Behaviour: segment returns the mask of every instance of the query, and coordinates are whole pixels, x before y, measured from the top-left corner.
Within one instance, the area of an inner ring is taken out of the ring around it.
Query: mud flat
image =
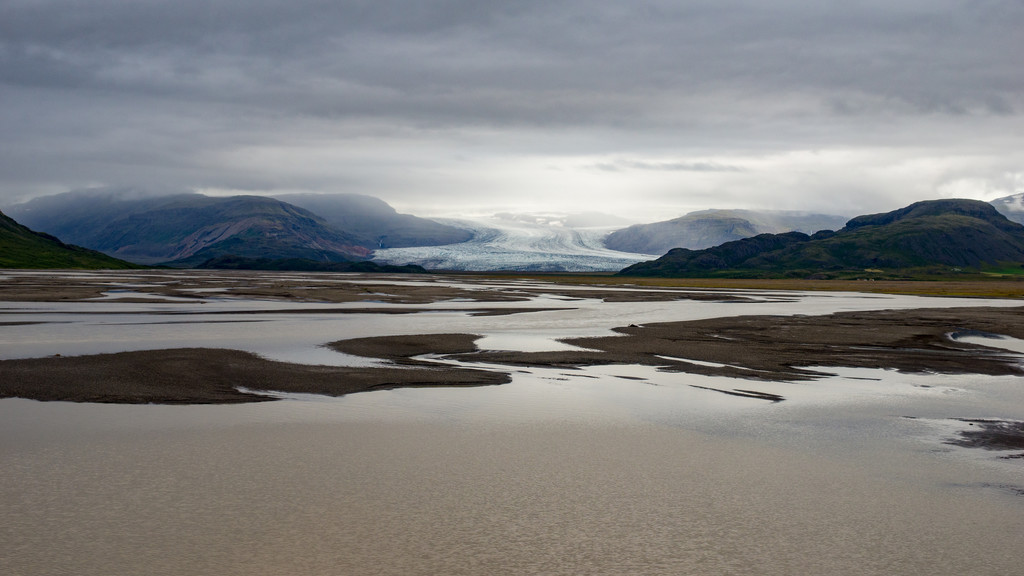
[[[615,302],[630,301],[712,300],[745,301],[744,297],[726,291],[709,293],[706,289],[667,288],[625,289],[619,286],[588,287],[532,281],[525,283],[515,279],[466,276],[306,273],[232,271],[164,270],[76,272],[58,271],[3,271],[0,281],[0,302],[51,302],[88,301],[119,294],[118,301],[161,303],[172,297],[195,302],[211,298],[241,298],[299,302],[417,304],[429,304],[450,300],[481,302],[524,302],[542,293],[554,294],[572,299],[593,298]]]
[[[499,372],[453,368],[410,361],[403,367],[346,367],[314,366],[270,361],[244,351],[196,348],[129,352],[71,357],[57,357],[0,361],[0,397],[18,397],[38,400],[135,404],[197,404],[255,402],[275,399],[252,391],[305,393],[336,396],[363,391],[415,386],[469,386],[502,384],[510,381],[509,375]],[[439,350],[450,352],[464,349],[466,344],[471,345],[473,337],[453,337],[449,348],[438,342]]]
[[[343,353],[387,360],[394,366],[374,367],[333,367],[274,362],[246,352],[216,349],[153,350],[82,356],[0,360],[0,397],[111,403],[233,403],[268,400],[265,395],[239,390],[337,395],[393,387],[490,385],[510,382],[511,367],[557,366],[566,368],[613,364],[652,365],[664,370],[755,380],[809,380],[828,375],[818,368],[835,367],[889,368],[902,371],[999,375],[1023,375],[1019,357],[995,348],[955,341],[949,335],[963,331],[976,331],[1024,338],[1024,308],[954,308],[840,313],[820,316],[744,316],[616,328],[620,336],[564,340],[581,349],[547,352],[486,351],[477,349],[474,334],[430,334],[357,338],[329,343],[329,347]],[[461,365],[444,365],[416,358],[427,354],[460,361]],[[476,368],[474,364],[509,366],[509,370]]]
[[[471,356],[472,361],[500,364],[567,367],[600,364],[637,364],[658,366],[665,370],[756,380],[807,380],[827,375],[807,367],[843,367],[886,368],[909,372],[969,373],[993,375],[1023,375],[1019,357],[997,348],[957,341],[949,336],[959,332],[975,331],[1024,339],[1024,308],[949,308],[945,309],[890,310],[838,313],[819,316],[739,316],[615,328],[621,336],[569,339],[563,342],[587,350],[532,353],[504,352],[480,352]],[[341,351],[359,354],[348,342],[333,344]],[[377,354],[382,354],[388,343],[383,341]]]

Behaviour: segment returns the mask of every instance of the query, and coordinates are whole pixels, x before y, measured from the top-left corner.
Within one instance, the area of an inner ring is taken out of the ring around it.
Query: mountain
[[[348,262],[320,262],[307,259],[295,258],[281,259],[247,258],[228,255],[209,259],[196,267],[204,269],[243,270],[294,271],[337,272],[382,273],[403,273],[426,274],[426,270],[420,266],[410,265],[403,266],[383,265],[368,261]]]
[[[1024,260],[1024,226],[1008,220],[988,203],[971,200],[936,200],[916,203],[893,212],[855,217],[837,232],[822,231],[811,236],[798,232],[779,234],[764,234],[702,250],[674,249],[655,261],[639,263],[622,270],[619,274],[629,276],[724,277],[834,276],[873,270],[903,271],[933,267],[982,269],[1012,266],[1019,269]]]
[[[31,268],[36,269],[61,268],[108,269],[138,268],[138,266],[97,252],[76,246],[65,244],[53,236],[33,231],[0,212],[0,268]]]
[[[399,213],[385,202],[375,197],[353,194],[289,194],[274,196],[279,200],[308,210],[323,218],[328,224],[357,238],[362,246],[372,249],[443,245],[464,242],[472,238],[472,232],[424,218]]]
[[[675,219],[655,223],[634,225],[611,233],[605,240],[605,246],[614,250],[650,254],[663,254],[674,248],[702,249],[764,233],[777,233],[798,231],[810,234],[822,229],[833,230],[843,225],[846,219],[838,216],[800,212],[779,211],[725,210],[705,210],[690,213]]]
[[[326,221],[308,211],[272,198],[254,196],[210,197],[192,193],[158,197],[141,197],[121,190],[90,190],[55,195],[36,199],[9,209],[28,225],[73,242],[129,261],[146,264],[165,262],[180,266],[194,266],[214,257],[228,255],[257,258],[301,258],[330,262],[364,259],[371,253],[355,236],[332,228]]]
[[[990,202],[998,211],[1012,221],[1022,224],[1024,224],[1024,193],[1020,193],[1000,198]]]

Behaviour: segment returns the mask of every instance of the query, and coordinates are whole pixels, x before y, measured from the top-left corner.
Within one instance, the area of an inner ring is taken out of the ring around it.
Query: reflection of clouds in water
[[[418,278],[367,277],[356,275],[193,275],[184,270],[158,273],[68,273],[75,281],[126,282],[142,291],[147,283],[162,288],[167,281],[197,280],[186,288],[204,290],[203,281],[210,278],[254,285],[286,280],[304,285],[353,284],[380,286],[463,288],[472,291],[511,293],[524,300],[500,302],[461,300],[408,305],[371,302],[323,303],[219,297],[171,302],[121,302],[116,299],[84,302],[5,302],[0,310],[0,321],[39,322],[0,332],[0,358],[90,354],[150,349],[194,347],[228,348],[253,352],[273,360],[348,366],[353,360],[320,347],[329,342],[349,338],[422,333],[455,332],[483,335],[491,348],[531,351],[563,345],[553,342],[560,338],[612,335],[613,327],[741,315],[825,314],[842,311],[970,306],[1014,306],[1020,303],[1008,300],[962,299],[858,294],[743,291],[708,291],[712,294],[741,294],[746,301],[699,301],[603,302],[590,293],[581,299],[564,299],[582,291],[619,293],[635,291],[650,292],[650,288],[573,286],[527,281],[481,281],[456,277]],[[471,315],[479,309],[524,308],[559,308],[550,310],[499,316]],[[360,313],[366,308],[397,310],[424,309],[430,313],[398,314]],[[52,278],[53,272],[19,272],[18,276]]]

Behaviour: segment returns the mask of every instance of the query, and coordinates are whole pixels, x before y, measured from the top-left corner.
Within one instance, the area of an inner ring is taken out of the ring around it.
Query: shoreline
[[[73,276],[63,276],[66,270],[11,270],[0,270],[0,302],[58,302],[93,301],[112,291],[122,291],[126,285],[142,292],[137,297],[117,299],[122,302],[168,303],[167,297],[184,298],[193,302],[220,297],[334,303],[384,302],[392,304],[425,304],[447,299],[463,299],[480,302],[506,302],[525,301],[541,292],[570,297],[600,297],[613,301],[634,300],[713,299],[717,297],[744,299],[737,291],[849,292],[947,297],[1024,299],[1024,277],[953,280],[814,280],[790,279],[728,279],[617,277],[612,275],[551,273],[547,274],[482,272],[413,274],[376,274],[163,269],[72,271]],[[500,287],[503,291],[472,289],[457,285],[468,282]],[[527,285],[509,286],[519,282],[541,283],[543,288]],[[136,281],[148,281],[150,285],[136,286]],[[624,288],[646,292],[621,292]]]

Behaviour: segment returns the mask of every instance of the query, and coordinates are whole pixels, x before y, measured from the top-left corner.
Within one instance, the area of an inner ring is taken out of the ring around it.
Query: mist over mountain
[[[609,230],[629,225],[631,221],[625,218],[600,212],[591,211],[578,213],[548,213],[526,212],[502,212],[494,214],[492,218],[496,221],[550,227],[579,228]]]
[[[99,252],[64,243],[52,236],[34,231],[0,212],[0,268],[69,268],[92,269],[123,269],[138,267],[130,263],[116,259]]]
[[[853,218],[838,232],[806,233],[839,226],[841,217],[797,212],[738,210],[703,210],[668,221],[624,227],[626,221],[618,216],[598,213],[500,213],[488,218],[435,221],[400,213],[378,198],[353,194],[211,197],[190,192],[157,196],[131,189],[93,189],[41,197],[5,210],[20,223],[66,242],[139,264],[167,263],[185,267],[200,266],[212,259],[224,265],[268,267],[294,265],[342,270],[330,264],[371,259],[380,264],[411,265],[437,270],[616,271],[678,275],[781,274],[798,275],[864,268],[894,269],[938,265],[975,268],[1019,260],[1014,238],[1020,227],[996,212],[1024,221],[1024,193],[987,203],[965,200],[920,202],[902,210]],[[643,262],[664,249],[666,256],[652,262]],[[712,245],[694,250],[685,246]]]
[[[860,216],[850,220],[845,227],[836,232],[825,231],[809,236],[803,233],[763,234],[701,250],[673,249],[657,260],[637,264],[620,271],[621,275],[695,277],[825,277],[848,273],[878,272],[933,268],[945,270],[967,268],[978,270],[1010,266],[1018,270],[1024,261],[1024,227],[1007,219],[988,203],[971,200],[935,200],[916,203],[892,212]]]
[[[1024,193],[1015,194],[990,201],[995,209],[1012,221],[1022,224],[1024,224]]]
[[[199,194],[178,194],[169,196],[147,197],[115,190],[86,190],[38,198],[10,208],[10,212],[30,226],[73,243],[133,262],[144,264],[169,263],[180,266],[194,266],[216,256],[230,255],[258,258],[305,258],[318,261],[339,262],[366,258],[371,252],[354,236],[330,227],[325,220],[308,211],[272,198],[254,196],[210,197]]]
[[[472,232],[428,219],[406,214],[400,214],[392,207],[378,198],[355,194],[289,194],[274,196],[280,200],[308,210],[323,218],[328,224],[357,238],[361,245],[369,249],[444,245],[467,241],[472,237]]]
[[[441,245],[466,241],[472,237],[471,231],[406,214],[400,214],[382,200],[367,196],[351,194],[289,194],[276,198],[255,196],[212,197],[190,192],[155,196],[135,189],[89,189],[42,197],[7,209],[30,226],[83,246],[134,262],[145,264],[170,263],[176,266],[196,266],[212,258],[231,256],[255,259],[285,259],[332,263],[367,259],[377,248]]]
[[[605,246],[614,250],[638,253],[663,254],[674,248],[702,249],[765,233],[778,233],[797,231],[810,234],[820,230],[835,230],[845,223],[846,217],[832,215],[786,211],[720,210],[704,210],[689,213],[668,221],[634,225],[611,233],[605,240]]]

